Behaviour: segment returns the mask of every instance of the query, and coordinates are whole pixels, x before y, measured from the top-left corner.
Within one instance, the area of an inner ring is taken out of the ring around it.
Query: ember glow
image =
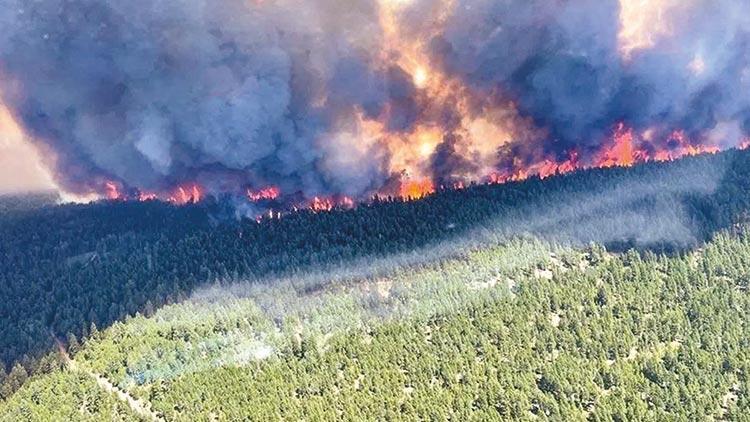
[[[70,0],[64,9],[54,0],[11,0],[0,14],[0,99],[39,150],[54,153],[51,169],[58,185],[67,192],[113,199],[162,200],[184,205],[212,196],[231,195],[259,208],[300,205],[320,213],[377,196],[419,199],[442,189],[564,174],[582,168],[624,166],[740,147],[750,133],[750,34],[750,3],[738,0],[585,0],[576,2],[511,0],[502,2],[482,0],[352,0],[344,4],[325,0],[208,1],[142,0],[125,3],[112,0]]]
[[[654,161],[669,161],[688,156],[703,154],[711,154],[719,152],[720,148],[714,145],[698,144],[694,145],[690,143],[684,131],[674,131],[666,136],[663,142],[656,145],[652,143],[653,132],[648,130],[639,136],[631,129],[620,123],[616,127],[611,144],[601,151],[599,158],[594,164],[595,167],[611,167],[616,166],[627,167],[639,162]]]
[[[435,188],[432,181],[427,179],[420,180],[411,180],[402,183],[400,187],[399,196],[406,199],[419,199],[429,195],[435,192]]]
[[[271,186],[273,187],[267,187],[256,191],[251,189],[247,189],[247,199],[253,202],[268,201],[274,200],[279,198],[281,194],[280,188]]]
[[[309,208],[314,211],[317,212],[331,211],[335,205],[334,201],[330,198],[322,198],[316,197],[309,203]]]
[[[107,199],[112,200],[118,200],[125,199],[125,197],[121,191],[121,188],[117,182],[113,181],[108,181],[104,183],[105,187],[105,195]]]
[[[173,193],[169,198],[168,201],[180,205],[191,203],[197,203],[201,201],[204,195],[201,187],[194,183],[181,186],[179,186]]]
[[[315,197],[305,205],[306,207],[316,213],[331,211],[335,209],[350,209],[356,207],[356,202],[352,198],[345,196],[337,196],[333,197]]]
[[[187,183],[162,193],[133,190],[129,190],[117,181],[107,180],[103,182],[104,192],[104,198],[113,201],[127,201],[134,200],[143,202],[157,200],[168,202],[178,205],[184,205],[201,202],[205,197],[204,188],[195,183]]]

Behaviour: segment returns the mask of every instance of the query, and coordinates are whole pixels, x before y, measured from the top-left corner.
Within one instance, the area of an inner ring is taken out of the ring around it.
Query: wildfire
[[[108,200],[116,201],[135,200],[142,202],[160,200],[178,205],[185,205],[191,203],[198,203],[204,198],[203,189],[196,183],[187,184],[177,187],[170,193],[165,193],[161,194],[153,192],[143,191],[128,190],[118,181],[108,180],[103,182],[103,197]]]
[[[684,157],[705,154],[714,154],[721,151],[720,146],[699,144],[695,145],[691,143],[684,131],[678,130],[673,131],[661,142],[654,138],[654,130],[650,129],[639,135],[633,129],[628,127],[623,123],[618,123],[614,129],[609,143],[604,146],[589,163],[582,162],[577,151],[572,152],[567,160],[560,162],[548,158],[534,163],[519,164],[514,169],[490,174],[486,180],[491,184],[498,184],[525,180],[531,177],[538,177],[542,179],[555,175],[570,173],[577,170],[592,168],[631,167],[639,163],[654,161],[660,162],[671,161]],[[750,148],[750,141],[746,141],[738,147],[742,149]]]
[[[448,183],[465,182],[485,179],[496,170],[498,149],[514,140],[523,141],[541,135],[531,122],[521,117],[513,103],[491,100],[475,92],[460,79],[447,74],[431,62],[430,44],[435,37],[442,33],[447,20],[459,4],[454,0],[438,0],[432,3],[424,18],[430,25],[417,31],[400,20],[413,4],[411,0],[379,0],[380,23],[384,36],[383,46],[373,59],[384,69],[396,68],[409,75],[414,87],[418,92],[414,99],[420,115],[414,124],[405,130],[393,130],[388,127],[394,111],[389,109],[380,116],[373,117],[362,112],[357,114],[357,126],[362,130],[353,144],[369,144],[374,140],[387,149],[391,174],[406,175],[398,192],[389,192],[404,197],[419,198],[434,192],[432,165],[439,152],[453,160],[462,160],[474,164],[455,171]],[[440,152],[437,147],[450,145]]]
[[[402,182],[399,193],[399,196],[404,199],[411,199],[411,200],[423,198],[435,192],[435,188],[433,182],[428,179],[421,179],[423,180],[406,181]]]
[[[718,146],[701,144],[695,145],[690,142],[684,131],[678,130],[673,131],[662,145],[653,144],[653,130],[648,130],[640,136],[636,135],[633,130],[620,123],[614,133],[612,145],[602,151],[597,161],[594,162],[594,167],[609,167],[618,166],[629,167],[639,162],[656,161],[671,161],[682,157],[703,154],[713,154],[722,150]]]
[[[635,151],[633,143],[634,139],[633,130],[626,127],[623,123],[619,123],[616,128],[613,137],[613,145],[601,152],[596,164],[597,167],[632,166],[636,159]]]
[[[355,200],[352,198],[347,196],[333,197],[316,197],[308,204],[307,208],[317,213],[331,211],[337,208],[344,209],[353,209],[356,205]]]
[[[281,193],[280,188],[272,186],[255,191],[250,189],[247,190],[247,198],[252,202],[268,201],[278,199]]]
[[[609,142],[593,157],[584,162],[578,152],[574,151],[563,161],[546,158],[530,163],[524,163],[518,160],[514,161],[513,167],[505,170],[491,172],[482,180],[489,184],[498,184],[525,180],[531,177],[537,177],[541,179],[589,168],[628,167],[644,162],[653,161],[671,161],[687,156],[717,153],[722,149],[715,145],[692,144],[683,130],[673,130],[665,139],[659,140],[656,129],[649,129],[639,133],[622,122],[613,127]],[[199,202],[205,197],[203,188],[194,182],[176,187],[171,194],[165,195],[155,193],[141,192],[131,197],[124,193],[125,189],[121,183],[114,181],[104,181],[104,197],[110,200],[127,200],[132,199],[140,201],[163,200],[178,205],[182,205]],[[336,209],[354,209],[357,205],[357,200],[348,196],[336,195],[328,197],[316,196],[302,205],[287,204],[286,212],[269,209],[256,217],[256,221],[280,219],[286,214],[306,209],[316,213],[330,212]],[[403,175],[397,194],[402,200],[417,200],[437,192],[434,183],[431,178],[413,178]],[[251,202],[258,202],[276,200],[281,197],[281,190],[274,185],[256,190],[248,189],[246,193],[246,199]],[[457,181],[447,186],[454,190],[464,189],[467,185],[462,181]],[[740,150],[750,148],[750,139],[746,139],[739,146]],[[388,195],[382,192],[375,196]]]
[[[158,200],[158,195],[154,193],[144,192],[139,192],[138,195],[138,200],[141,202],[151,201],[154,200]]]
[[[352,197],[345,196],[340,199],[338,206],[345,209],[351,209],[355,207],[356,205],[355,201]]]
[[[373,190],[361,194],[388,195],[410,200],[423,198],[446,186],[461,190],[470,182],[502,183],[523,180],[533,177],[545,178],[593,167],[629,167],[641,162],[673,160],[684,156],[718,152],[720,147],[691,140],[685,131],[656,127],[646,130],[630,127],[626,122],[616,123],[604,140],[594,139],[600,146],[598,150],[559,150],[553,154],[539,141],[552,139],[546,131],[520,112],[516,103],[498,88],[488,93],[443,70],[431,51],[437,38],[444,35],[448,18],[461,3],[456,0],[434,0],[429,7],[419,8],[427,25],[416,29],[406,25],[409,8],[417,4],[412,0],[377,0],[382,45],[368,52],[368,62],[384,74],[396,74],[397,83],[407,85],[405,113],[398,98],[375,112],[356,105],[344,116],[346,121],[321,140],[328,147],[322,161],[332,160],[319,165],[347,169],[346,175],[360,169],[356,166],[376,152],[387,158],[377,169],[389,180],[399,179],[378,191]],[[618,39],[621,54],[626,62],[635,52],[654,47],[676,29],[671,16],[681,4],[681,0],[620,0],[620,28]],[[357,198],[333,195],[291,200],[283,196],[278,186],[261,187],[251,183],[252,189],[239,188],[231,192],[252,202],[279,201],[288,209],[301,208],[319,212],[355,207]],[[205,197],[205,189],[196,183],[189,183],[159,192],[138,192],[136,196],[126,193],[129,187],[115,181],[108,181],[96,191],[109,199],[163,200],[180,205],[199,202]],[[697,76],[707,71],[707,57],[697,54],[687,67]],[[325,92],[316,92],[314,105],[325,109],[328,99]],[[264,218],[278,218],[282,212],[267,210]],[[443,162],[450,162],[445,172],[434,170]],[[346,192],[363,192],[371,185]],[[418,116],[403,116],[411,111]]]
[[[334,203],[332,199],[326,198],[314,197],[309,206],[312,211],[317,212],[331,211],[334,207]]]
[[[179,205],[183,205],[191,203],[196,203],[200,202],[203,197],[203,194],[201,189],[198,185],[193,183],[194,184],[183,185],[185,186],[179,186],[175,191],[168,199],[168,201]]]
[[[124,199],[120,186],[116,182],[110,181],[105,181],[105,197],[110,200],[119,200]]]

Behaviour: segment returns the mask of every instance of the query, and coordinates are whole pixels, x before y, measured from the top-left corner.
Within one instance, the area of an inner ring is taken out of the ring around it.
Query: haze
[[[56,189],[51,176],[41,163],[38,153],[25,138],[22,132],[4,105],[0,103],[0,194],[17,193],[28,191],[38,191]]]

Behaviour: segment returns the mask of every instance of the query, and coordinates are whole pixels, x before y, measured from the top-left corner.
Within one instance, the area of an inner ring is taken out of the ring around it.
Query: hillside
[[[700,251],[670,258],[632,252],[617,257],[597,248],[580,251],[526,239],[470,253],[463,258],[396,272],[391,275],[313,289],[300,278],[264,285],[243,285],[202,290],[183,303],[164,307],[152,316],[129,318],[93,335],[83,346],[70,346],[77,364],[34,379],[0,407],[4,420],[136,419],[138,414],[93,384],[92,377],[102,377],[152,409],[153,420],[255,420],[472,419],[631,420],[700,419],[737,420],[750,411],[750,360],[747,315],[750,310],[747,281],[750,274],[750,236],[743,230],[719,236]]]
[[[444,417],[462,408],[466,412],[452,417],[535,416],[606,419],[618,415],[623,419],[736,415],[747,409],[747,329],[747,239],[743,224],[750,199],[750,151],[728,152],[627,168],[585,170],[546,179],[441,192],[419,201],[381,200],[350,210],[293,213],[279,220],[236,220],[228,204],[217,199],[180,208],[157,202],[106,202],[89,205],[42,206],[3,214],[0,224],[0,254],[5,257],[0,283],[0,352],[3,363],[0,413],[8,420],[43,419],[52,412],[73,418],[142,417],[113,393],[101,388],[100,377],[168,420],[192,419],[192,415],[230,420],[249,414],[258,419],[336,418],[338,412],[355,418]],[[57,350],[58,339],[73,357],[74,367]]]

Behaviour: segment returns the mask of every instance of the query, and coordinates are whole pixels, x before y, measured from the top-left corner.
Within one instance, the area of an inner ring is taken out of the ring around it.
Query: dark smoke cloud
[[[386,129],[393,132],[410,131],[424,112],[411,76],[399,67],[376,62],[384,44],[377,0],[240,1],[236,0],[3,0],[0,12],[0,95],[33,137],[56,150],[57,176],[68,189],[83,191],[105,179],[115,179],[135,188],[163,190],[183,181],[197,181],[216,190],[275,184],[285,192],[302,192],[307,195],[338,193],[356,196],[371,193],[393,179],[387,150],[377,143],[359,144],[362,138],[355,117],[360,111],[367,118],[385,120]],[[683,128],[692,136],[736,144],[750,126],[750,76],[748,51],[750,3],[739,0],[688,0],[671,12],[669,34],[654,38],[654,45],[624,58],[619,44],[620,8],[619,0],[457,0],[436,33],[433,19],[440,1],[414,0],[400,13],[403,32],[415,39],[429,33],[424,42],[433,66],[465,82],[483,101],[512,102],[547,135],[538,142],[544,153],[565,157],[570,150],[589,151],[597,148],[614,124],[622,120],[635,127]],[[453,135],[446,133],[446,142],[433,153],[435,180],[447,179],[472,165],[454,154]],[[444,121],[457,120],[450,105],[445,105]],[[505,147],[507,151],[529,150],[529,146]],[[702,72],[690,71],[699,58]]]
[[[351,184],[365,190],[380,174],[380,164],[367,157],[366,169],[338,167],[330,172],[321,157],[334,162],[347,151],[328,151],[318,144],[320,135],[333,129],[359,106],[376,116],[388,100],[389,74],[370,70],[364,50],[378,41],[379,33],[375,5],[366,1],[349,1],[344,9],[336,1],[282,1],[259,9],[244,1],[167,1],[139,0],[126,2],[90,0],[46,1],[6,0],[0,14],[0,60],[5,98],[34,137],[53,145],[59,154],[59,173],[66,185],[76,187],[96,176],[119,179],[132,186],[159,189],[182,179],[215,173],[217,169],[229,173],[241,170],[250,184],[275,183],[312,193]],[[312,105],[323,94],[328,96],[327,108],[321,110]]]
[[[624,121],[638,128],[656,124],[686,130],[692,135],[704,135],[722,122],[744,125],[750,100],[747,94],[750,84],[748,38],[750,3],[739,0],[687,0],[668,11],[668,34],[654,40],[655,46],[635,52],[631,58],[624,60],[618,41],[620,26],[620,2],[616,0],[590,0],[568,1],[541,0],[515,1],[464,0],[450,18],[445,31],[430,42],[433,56],[447,71],[484,90],[499,86],[519,102],[522,111],[534,118],[538,125],[549,129],[553,141],[547,144],[549,148],[567,151],[574,147],[595,148],[614,122]],[[705,68],[699,75],[691,71],[691,64],[700,58]],[[727,144],[731,145],[738,139],[728,139]]]

